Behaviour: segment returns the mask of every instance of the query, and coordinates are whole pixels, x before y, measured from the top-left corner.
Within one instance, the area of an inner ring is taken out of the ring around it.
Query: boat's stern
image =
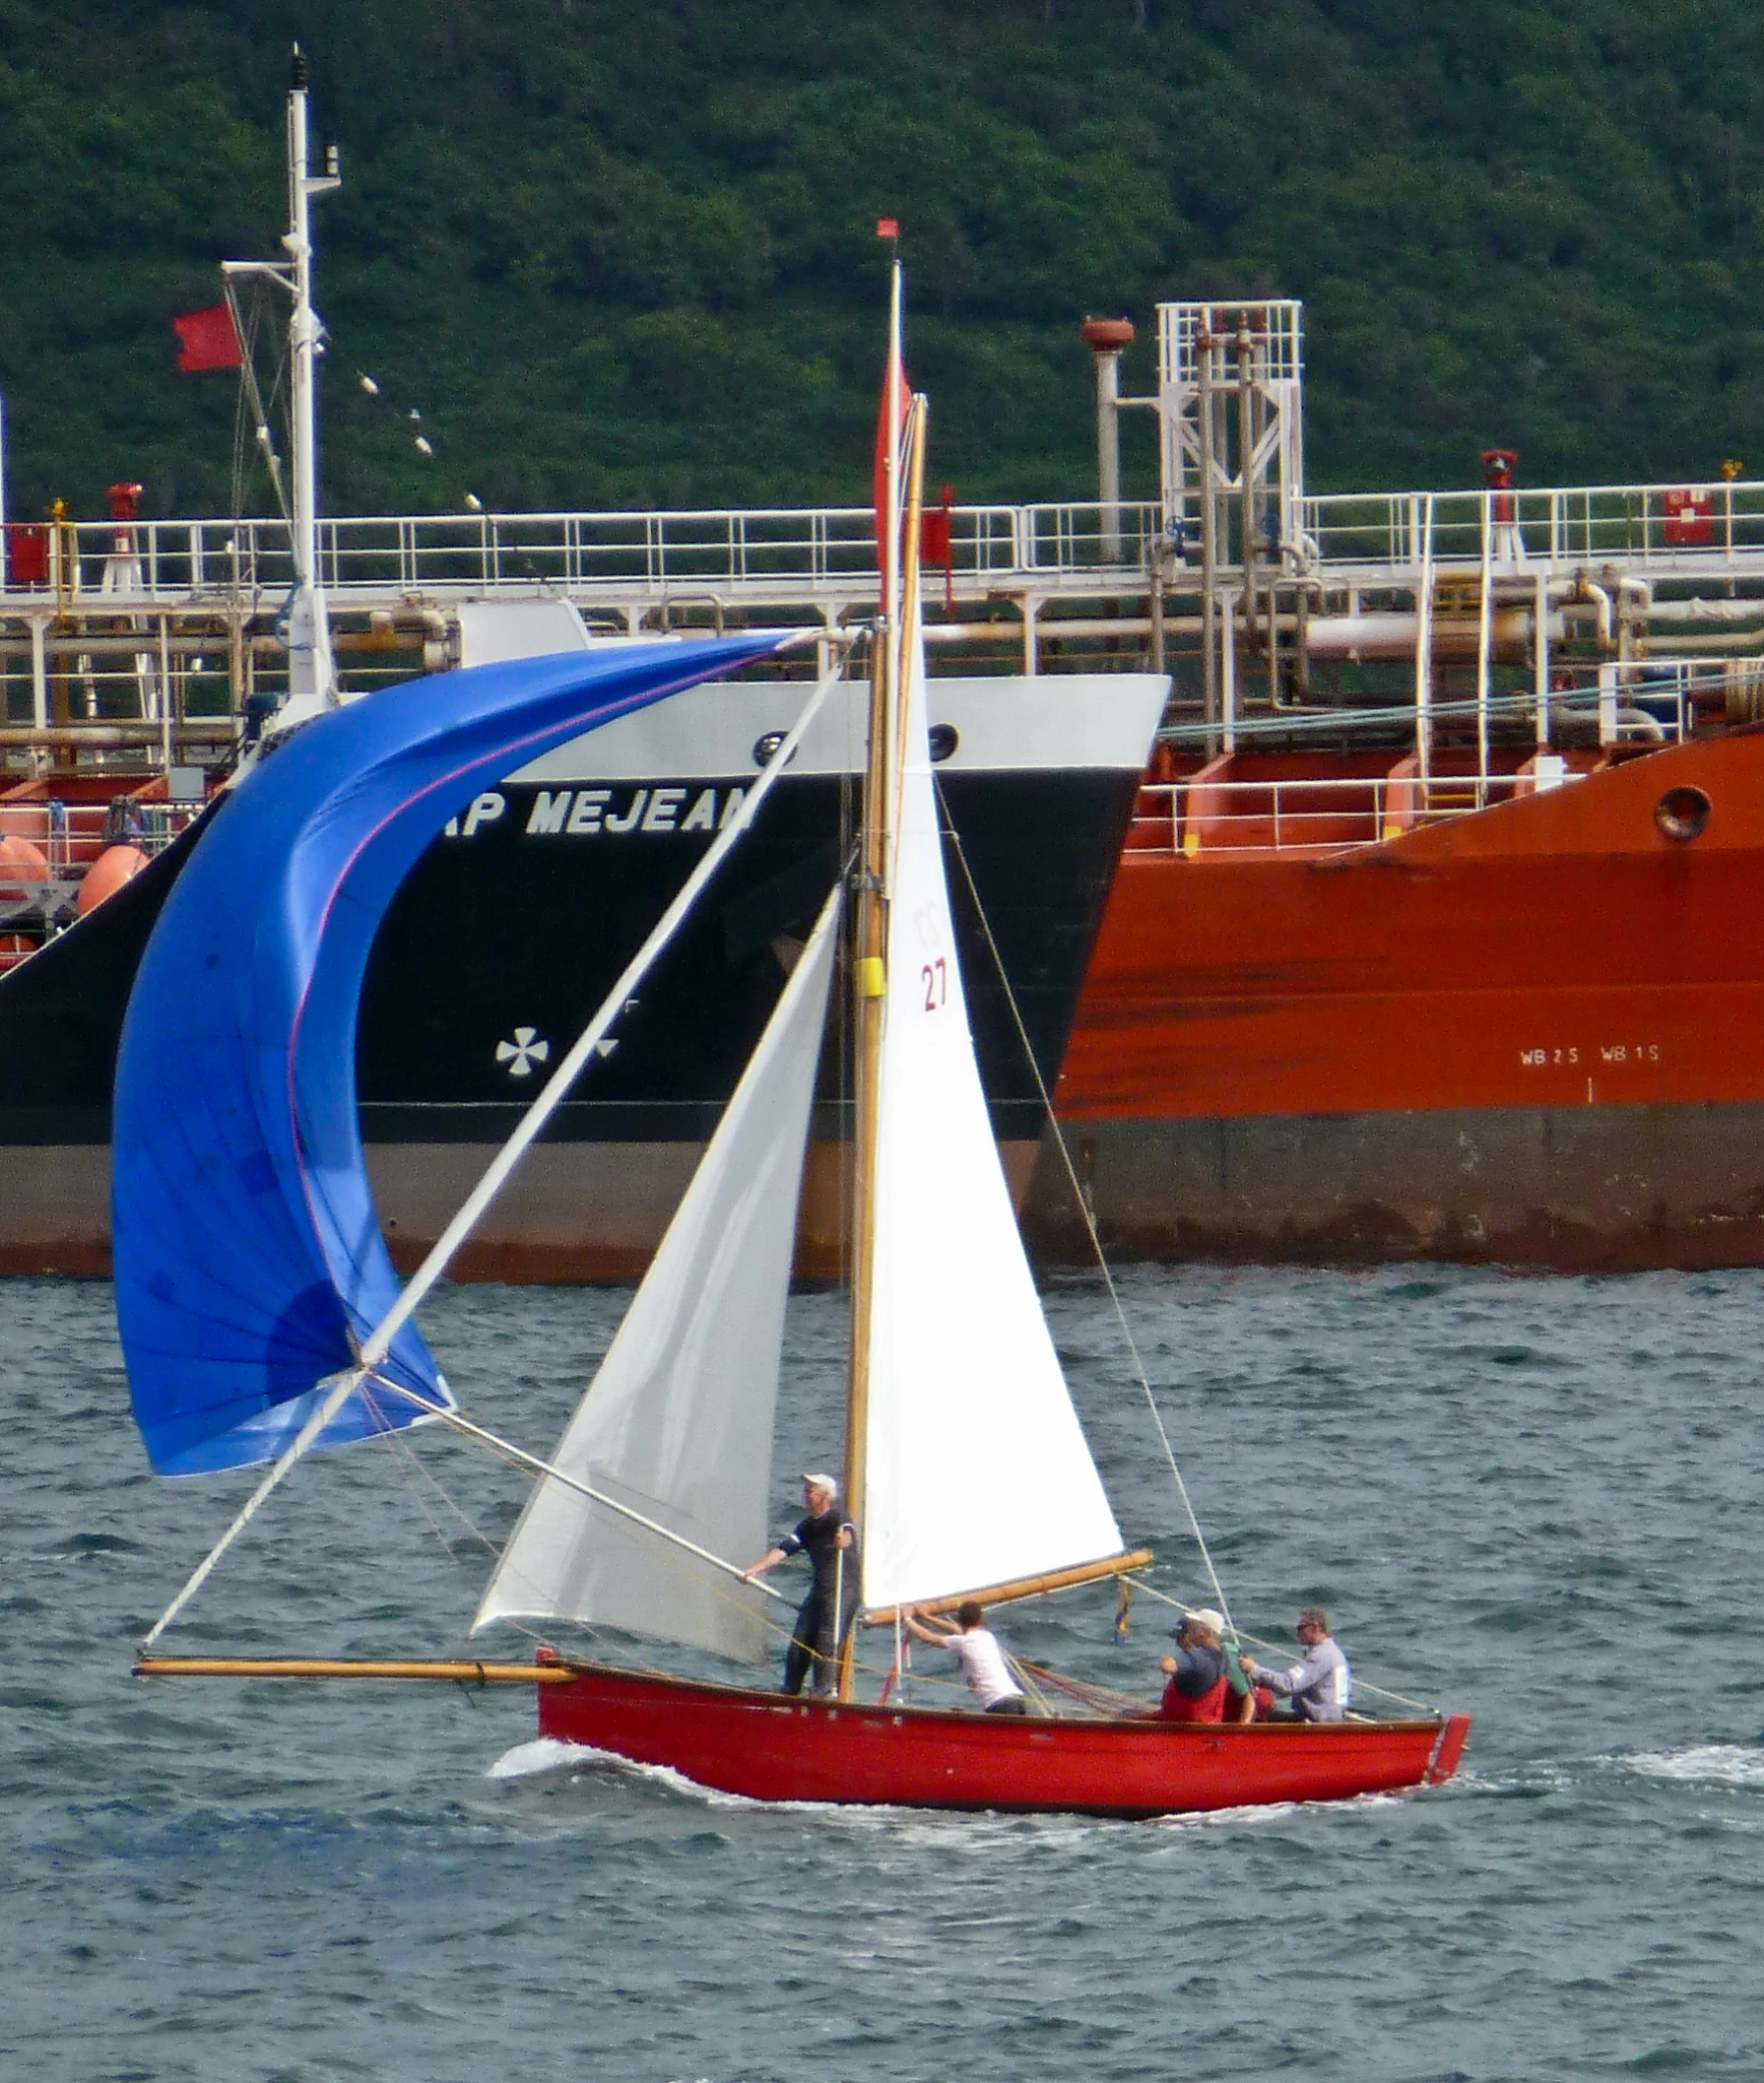
[[[1447,1718],[1428,1764],[1425,1781],[1429,1785],[1443,1784],[1454,1776],[1467,1740],[1470,1725],[1470,1716],[1460,1713]]]

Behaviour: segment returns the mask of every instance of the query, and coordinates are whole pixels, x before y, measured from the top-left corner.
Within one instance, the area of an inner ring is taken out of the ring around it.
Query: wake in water
[[[1681,1750],[1637,1753],[1612,1760],[1628,1770],[1649,1778],[1705,1787],[1764,1788],[1764,1746],[1732,1743],[1692,1745]]]
[[[811,1805],[759,1802],[698,1784],[673,1768],[639,1762],[600,1748],[542,1736],[514,1746],[490,1765],[485,1776],[495,1779],[520,1779],[544,1775],[589,1773],[617,1777],[659,1786],[711,1806],[752,1807]]]
[[[1191,1829],[1224,1826],[1234,1827],[1279,1822],[1299,1814],[1312,1813],[1321,1816],[1351,1814],[1411,1803],[1418,1789],[1406,1788],[1387,1792],[1371,1793],[1325,1803],[1290,1801],[1167,1814],[1148,1819],[1158,1827]]]
[[[515,1779],[563,1769],[578,1763],[606,1757],[605,1753],[554,1738],[541,1737],[518,1744],[506,1751],[487,1768],[486,1776],[495,1779]]]
[[[515,1779],[559,1773],[593,1772],[658,1786],[711,1807],[824,1813],[830,1804],[805,1802],[769,1802],[704,1786],[671,1767],[636,1761],[607,1750],[543,1736],[514,1746],[490,1765],[485,1776],[496,1779]]]

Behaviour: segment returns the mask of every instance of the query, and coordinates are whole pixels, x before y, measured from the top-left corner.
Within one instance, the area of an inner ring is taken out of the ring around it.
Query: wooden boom
[[[1063,1570],[914,1603],[913,1612],[933,1615],[953,1612],[964,1600],[973,1599],[984,1605],[1000,1604],[1053,1592],[1144,1568],[1153,1560],[1151,1551],[1142,1549]],[[865,1618],[873,1624],[892,1624],[898,1611],[893,1606],[867,1610]]]
[[[133,1668],[137,1678],[215,1678],[326,1680],[353,1679],[541,1685],[567,1683],[574,1675],[567,1663],[503,1664],[468,1661],[409,1661],[172,1657],[142,1657]]]

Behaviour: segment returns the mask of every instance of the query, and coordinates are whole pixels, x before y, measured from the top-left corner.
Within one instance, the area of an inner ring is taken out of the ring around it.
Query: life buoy
[[[106,849],[91,866],[81,884],[76,899],[76,911],[81,918],[87,915],[148,865],[148,856],[141,848],[127,844],[114,844]]]

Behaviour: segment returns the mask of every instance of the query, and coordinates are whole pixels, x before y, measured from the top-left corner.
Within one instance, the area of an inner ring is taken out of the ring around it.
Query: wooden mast
[[[883,402],[885,491],[882,545],[882,608],[872,653],[872,693],[853,969],[857,1114],[852,1189],[853,1270],[845,1474],[845,1505],[862,1542],[864,1533],[871,1332],[874,1298],[875,1200],[888,901],[887,882],[899,805],[898,742],[906,642],[917,612],[918,522],[922,485],[922,399],[914,399],[907,422],[911,487],[905,547],[906,583],[901,586],[901,483],[894,417],[903,383],[900,350],[900,269],[895,262],[891,285],[889,344]],[[838,1691],[842,1701],[852,1697],[854,1644],[848,1635],[839,1644]]]

